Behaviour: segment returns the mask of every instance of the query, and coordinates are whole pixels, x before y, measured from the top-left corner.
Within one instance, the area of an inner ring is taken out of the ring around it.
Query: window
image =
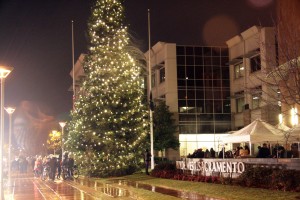
[[[156,72],[152,73],[151,78],[151,87],[155,87],[155,73]]]
[[[160,83],[164,82],[165,80],[165,68],[163,67],[162,69],[161,67],[159,71],[160,75]]]
[[[252,109],[255,109],[260,107],[261,98],[262,92],[259,92],[252,95]]]
[[[261,70],[261,62],[260,55],[257,55],[255,56],[251,58],[250,57],[251,72],[253,72]]]
[[[244,67],[242,61],[241,63],[237,63],[239,64],[234,65],[234,69],[235,77],[236,79],[244,76]]]
[[[239,113],[243,112],[244,108],[245,101],[244,98],[244,92],[237,92],[239,93],[235,93],[236,99],[235,98],[236,102],[236,112]]]

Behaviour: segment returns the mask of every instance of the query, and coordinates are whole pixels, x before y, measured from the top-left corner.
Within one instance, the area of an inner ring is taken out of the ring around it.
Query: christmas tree
[[[147,123],[144,118],[147,114],[147,106],[143,105],[144,92],[143,83],[142,70],[144,66],[143,54],[133,47],[127,28],[123,23],[124,17],[124,10],[121,0],[99,0],[94,3],[88,25],[88,32],[90,40],[89,52],[86,57],[83,65],[86,76],[81,88],[79,98],[76,99],[75,108],[72,113],[72,119],[69,124],[66,146],[68,150],[73,152],[77,163],[87,174],[95,176],[113,176],[133,173],[142,160],[142,155],[144,150],[147,133]]]

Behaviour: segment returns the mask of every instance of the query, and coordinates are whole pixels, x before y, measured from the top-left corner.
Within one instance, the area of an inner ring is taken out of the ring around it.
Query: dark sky
[[[0,0],[0,64],[14,67],[14,71],[7,78],[5,86],[5,105],[11,105],[18,106],[24,99],[48,106],[48,114],[55,115],[69,111],[72,107],[72,92],[67,91],[72,84],[72,80],[69,74],[72,68],[71,31],[71,20],[74,20],[75,54],[75,59],[87,49],[86,26],[92,0]],[[271,0],[126,0],[125,4],[126,14],[126,22],[129,26],[131,32],[144,52],[148,47],[147,24],[147,8],[151,9],[151,40],[154,45],[157,41],[172,42],[179,44],[216,45],[225,45],[226,40],[254,25],[272,26],[275,18],[275,2]]]

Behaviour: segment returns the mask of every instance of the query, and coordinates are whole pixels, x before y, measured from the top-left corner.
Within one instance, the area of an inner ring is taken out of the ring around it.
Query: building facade
[[[229,84],[228,49],[225,47],[213,47],[191,46],[178,45],[171,43],[158,42],[151,49],[151,69],[152,73],[151,80],[151,88],[153,99],[163,99],[170,110],[174,115],[178,128],[177,136],[180,142],[180,151],[175,151],[170,149],[166,151],[166,157],[170,159],[177,159],[181,156],[186,156],[190,153],[199,148],[208,149],[213,148],[217,151],[220,146],[221,138],[224,134],[231,130],[230,90]],[[149,51],[144,54],[149,61]]]
[[[288,126],[291,127],[299,126],[300,100],[300,11],[299,13],[300,5],[300,0],[291,0],[287,1],[281,0],[277,0],[277,25],[278,51],[279,55],[278,66],[279,72],[283,72],[285,76],[281,76],[276,83],[280,86],[281,96],[282,108],[281,110],[283,123]],[[299,136],[297,142],[299,144]],[[298,151],[300,148],[298,145]]]
[[[275,29],[271,27],[265,27],[253,26],[239,35],[235,36],[227,41],[229,52],[230,76],[231,109],[232,117],[232,130],[237,130],[249,124],[256,119],[260,119],[274,125],[278,123],[278,116],[280,111],[280,107],[278,103],[278,87],[271,87],[267,79],[268,75],[271,71],[276,58],[277,51],[276,50]]]

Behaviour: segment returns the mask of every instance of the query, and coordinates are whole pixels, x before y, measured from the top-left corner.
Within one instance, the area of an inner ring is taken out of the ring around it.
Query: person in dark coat
[[[55,177],[57,165],[57,158],[53,156],[50,156],[49,164],[50,170],[49,177],[53,182],[55,179]]]
[[[149,175],[148,169],[150,165],[151,157],[151,155],[148,149],[147,148],[144,154],[144,158],[145,166],[146,174]]]
[[[257,158],[270,158],[270,149],[268,148],[266,143],[265,142],[261,148],[260,146],[258,153]]]

